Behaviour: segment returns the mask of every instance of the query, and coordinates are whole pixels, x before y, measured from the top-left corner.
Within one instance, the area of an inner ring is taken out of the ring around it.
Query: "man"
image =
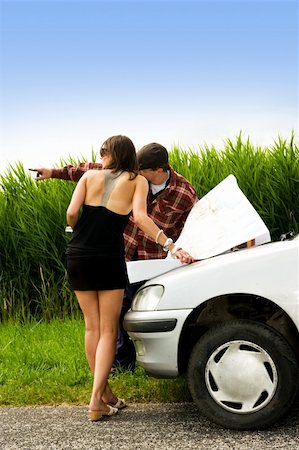
[[[148,214],[156,224],[160,228],[175,241],[179,236],[189,213],[197,200],[195,188],[182,176],[176,172],[169,166],[167,149],[158,143],[150,143],[141,148],[137,153],[139,172],[149,181]],[[138,260],[161,259],[166,257],[166,252],[136,226],[131,215],[124,233],[126,261]],[[134,346],[122,326],[123,317],[130,307],[133,296],[142,283],[129,284],[126,290],[120,322],[120,329],[115,364],[125,368],[134,368],[136,357]],[[30,169],[37,172],[37,180],[43,180],[49,178],[56,178],[76,181],[89,169],[102,169],[101,163],[82,163],[77,166],[69,165],[63,168],[47,169],[49,168]]]

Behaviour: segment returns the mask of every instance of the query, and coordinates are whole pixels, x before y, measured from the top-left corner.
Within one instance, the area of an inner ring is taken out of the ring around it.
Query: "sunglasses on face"
[[[108,154],[108,152],[107,148],[103,148],[103,146],[100,150],[100,156],[102,157]]]

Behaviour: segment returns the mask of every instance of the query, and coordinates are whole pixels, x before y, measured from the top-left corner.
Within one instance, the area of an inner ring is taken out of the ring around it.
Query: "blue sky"
[[[186,148],[196,148],[205,143],[221,148],[226,137],[233,138],[241,131],[256,144],[271,146],[279,134],[288,139],[293,129],[298,137],[298,1],[224,1],[42,1],[0,1],[1,38],[0,45],[0,132],[0,170],[17,160],[23,161],[26,166],[50,166],[69,155],[90,157],[92,147],[97,150],[104,139],[113,134],[125,134],[131,137],[137,148],[152,141],[162,143],[170,149],[174,143]]]

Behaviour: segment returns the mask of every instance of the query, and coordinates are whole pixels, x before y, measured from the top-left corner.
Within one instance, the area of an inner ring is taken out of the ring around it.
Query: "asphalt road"
[[[7,450],[119,450],[184,450],[188,449],[237,450],[260,450],[269,449],[299,450],[299,402],[297,402],[288,415],[282,422],[267,430],[250,432],[243,432],[222,429],[211,423],[200,414],[192,403],[178,404],[131,404],[127,409],[120,411],[116,417],[106,418],[96,423],[91,423],[87,418],[87,409],[83,407],[66,406],[50,407],[18,408],[4,407],[0,408],[0,450]]]

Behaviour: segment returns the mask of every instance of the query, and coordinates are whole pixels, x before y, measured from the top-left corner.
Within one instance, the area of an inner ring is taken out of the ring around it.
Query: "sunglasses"
[[[103,146],[100,150],[100,156],[102,157],[108,154],[109,153],[107,149],[108,148],[103,148]]]

